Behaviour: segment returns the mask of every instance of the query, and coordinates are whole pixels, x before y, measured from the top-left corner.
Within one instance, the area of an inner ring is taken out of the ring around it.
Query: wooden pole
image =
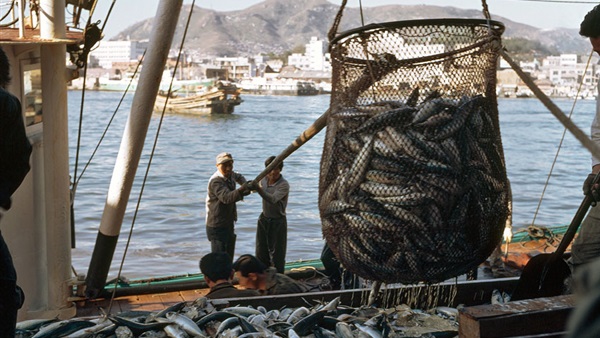
[[[329,115],[330,109],[329,109],[324,113],[308,128],[300,134],[294,142],[293,142],[272,161],[254,180],[255,183],[259,183],[266,175],[276,167],[280,165],[283,161],[285,159],[304,144],[321,131],[327,124],[327,119]]]
[[[160,82],[178,20],[183,0],[160,0],[149,44],[148,50],[140,76],[139,85],[133,98],[130,115],[125,127],[124,133],[111,180],[97,238],[86,279],[86,297],[91,298],[96,298],[104,288],[112,259],[117,243],[133,183],[141,156],[157,93],[159,89]]]
[[[537,86],[533,81],[516,63],[507,53],[503,48],[500,52],[502,56],[516,72],[523,81],[537,97],[550,111],[577,139],[584,147],[588,149],[595,158],[600,158],[600,147],[595,143],[578,127],[571,121],[567,115],[562,112],[560,108],[555,105]]]

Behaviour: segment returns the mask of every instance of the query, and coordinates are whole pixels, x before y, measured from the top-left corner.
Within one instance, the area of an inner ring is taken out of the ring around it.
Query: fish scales
[[[373,133],[382,129],[388,126],[406,126],[408,122],[412,120],[415,109],[411,107],[404,107],[387,111],[376,115],[372,117],[359,127],[354,130],[354,133]]]
[[[418,124],[425,121],[432,116],[439,113],[447,108],[455,107],[455,103],[451,100],[442,98],[434,98],[429,100],[425,100],[418,108],[417,106],[418,110],[415,114],[413,119],[412,124]]]
[[[365,179],[367,181],[371,181],[375,183],[390,185],[404,185],[410,181],[410,177],[405,175],[401,175],[389,171],[372,169],[366,172]]]
[[[368,170],[374,142],[374,137],[372,136],[368,138],[368,139],[359,153],[358,153],[356,158],[350,169],[346,174],[346,179],[345,184],[341,184],[340,187],[342,190],[338,192],[338,194],[342,200],[346,201],[348,199],[348,195],[361,184],[364,180],[365,175]]]

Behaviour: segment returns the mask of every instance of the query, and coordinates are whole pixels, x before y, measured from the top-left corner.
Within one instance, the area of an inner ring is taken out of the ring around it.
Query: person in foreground
[[[0,221],[3,213],[11,209],[11,197],[20,185],[30,169],[29,160],[32,148],[25,131],[21,105],[19,99],[5,90],[10,81],[9,71],[10,67],[7,56],[0,47]],[[10,252],[0,232],[0,337],[14,337],[18,309],[22,306],[24,298],[22,291],[17,285],[17,276]]]
[[[596,205],[592,207],[583,222],[578,235],[572,245],[570,262],[573,273],[573,289],[577,300],[576,305],[569,317],[567,325],[567,338],[600,337],[600,319],[598,315],[600,311],[600,206]],[[588,37],[594,52],[600,54],[600,4],[588,12],[580,26],[580,35]],[[600,186],[596,184],[592,185],[592,181],[600,169],[600,160],[592,155],[592,171],[584,183],[583,188],[584,194],[592,197],[595,202],[600,202]],[[591,140],[600,146],[600,100],[596,106],[596,113],[591,128]]]
[[[258,290],[263,295],[272,295],[298,293],[302,293],[309,290],[308,286],[283,274],[277,273],[276,269],[272,267],[269,268],[254,256],[247,254],[239,257],[233,265],[237,277],[240,285],[248,289]]]
[[[206,296],[207,298],[212,299],[243,297],[251,297],[260,295],[259,291],[248,289],[244,290],[235,288],[232,282],[234,274],[231,257],[226,252],[217,252],[213,253],[210,253],[202,257],[199,263],[200,269],[206,282],[210,288],[210,292]]]
[[[256,239],[256,257],[267,266],[274,266],[278,273],[284,273],[286,249],[287,249],[287,225],[286,210],[290,187],[288,182],[281,174],[283,167],[283,161],[277,167],[273,168],[259,184],[255,184],[252,188],[257,191],[262,198],[262,212],[259,217],[257,224]],[[265,160],[265,167],[268,167],[276,157],[272,156]]]
[[[248,183],[243,175],[233,171],[233,165],[234,161],[230,153],[224,152],[217,155],[216,160],[217,171],[211,177],[208,184],[206,202],[206,231],[208,240],[211,242],[211,252],[227,252],[231,258],[234,256],[236,236],[234,229],[234,224],[237,220],[236,202],[244,199],[242,198],[250,193],[250,189]],[[236,190],[236,183],[242,185]]]
[[[574,271],[583,264],[587,263],[600,256],[600,206],[595,206],[590,209],[588,214],[582,223],[578,236],[573,243],[571,251],[572,255],[570,262]],[[600,54],[600,6],[596,6],[589,12],[586,15],[580,26],[580,35],[589,38],[592,47],[595,52]],[[591,196],[596,202],[600,202],[600,186],[596,185],[592,186],[592,181],[596,174],[600,172],[600,159],[592,156],[592,171],[588,176],[584,183],[583,188],[584,194]],[[597,102],[596,113],[591,126],[591,138],[594,143],[600,146],[600,107]]]

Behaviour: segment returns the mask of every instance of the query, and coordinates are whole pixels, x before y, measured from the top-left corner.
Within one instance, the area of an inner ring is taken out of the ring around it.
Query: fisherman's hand
[[[585,181],[583,185],[583,189],[584,195],[589,196],[591,197],[593,201],[592,204],[595,205],[597,201],[598,203],[600,200],[600,187],[598,184],[592,185],[593,181],[596,176],[595,172],[590,174],[589,174]]]
[[[252,191],[256,191],[258,187],[258,184],[256,183],[252,180],[253,181],[248,181],[247,184],[248,184],[248,188]]]
[[[238,190],[242,196],[246,196],[250,194],[251,192],[251,190],[249,186],[249,182],[245,182]]]

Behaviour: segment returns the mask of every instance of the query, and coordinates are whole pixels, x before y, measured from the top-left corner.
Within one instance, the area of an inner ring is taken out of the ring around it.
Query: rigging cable
[[[90,163],[102,140],[101,139],[85,167],[79,177],[77,175],[77,171],[79,160],[79,154],[81,146],[81,139],[84,107],[87,81],[87,71],[88,67],[87,60],[87,52],[85,55],[86,61],[84,65],[80,110],[78,127],[76,151],[73,176],[70,189],[70,201],[71,223],[71,244],[73,249],[75,245],[74,202],[77,186],[81,177]],[[90,24],[96,4],[95,1],[89,13],[88,21],[86,25],[86,29],[91,26]],[[110,9],[109,12],[105,18],[105,24],[108,20],[110,15]],[[71,267],[77,277],[77,272],[72,264]],[[116,0],[113,0],[111,7],[112,8]],[[103,29],[100,32],[100,39],[101,39]],[[103,138],[107,131],[106,129],[102,137]],[[119,103],[119,107],[123,99],[123,97]],[[91,48],[93,45],[85,47]],[[114,117],[113,115],[111,122]]]
[[[142,181],[130,229],[126,243],[116,279],[110,300],[108,311],[110,314],[118,285],[118,282],[121,278],[122,271],[132,236],[137,215],[139,211],[142,197],[148,177],[153,158],[158,144],[158,139],[163,122],[169,97],[171,96],[173,83],[181,57],[184,44],[191,20],[195,4],[195,0],[193,0],[191,4],[185,28],[183,34],[172,76],[164,106],[159,120],[153,145],[149,157],[148,163],[144,177]]]
[[[84,65],[83,83],[81,99],[79,120],[77,141],[75,161],[74,168],[73,181],[72,194],[74,199],[76,190],[80,177],[78,177],[77,173],[79,161],[79,154],[81,146],[81,138],[82,130],[83,114],[85,101],[87,73],[88,65],[86,61]],[[87,25],[86,23],[86,30],[90,25],[92,16],[95,9],[95,2],[89,14]],[[108,20],[111,12],[116,0],[113,1],[104,21],[104,25]],[[100,37],[104,30],[104,26],[100,31]],[[93,46],[89,46],[90,49]],[[83,176],[83,170],[81,174]],[[87,54],[86,57],[87,60]]]
[[[549,172],[537,207],[532,221],[530,226],[534,226],[535,221],[537,217],[545,192],[549,184],[550,179],[560,151],[568,128],[565,127],[560,141],[557,150],[556,154],[553,161]],[[572,106],[568,117],[570,120],[572,115],[580,94],[583,85],[584,79],[591,61],[594,51],[592,50],[589,56],[584,73],[579,84],[577,92]]]
[[[13,0],[9,8],[5,14],[1,17],[0,18],[0,22],[5,20],[11,12],[12,12],[15,5],[16,0]],[[11,23],[7,24],[3,24],[2,26],[8,26],[13,24],[16,23],[16,20]]]
[[[83,169],[81,173],[77,179],[76,184],[78,184],[81,178],[92,161],[109,129],[113,121],[117,114],[124,99],[129,92],[129,90],[134,79],[135,79],[146,53],[146,49],[138,62],[130,80],[119,102],[108,123],[90,157]]]

